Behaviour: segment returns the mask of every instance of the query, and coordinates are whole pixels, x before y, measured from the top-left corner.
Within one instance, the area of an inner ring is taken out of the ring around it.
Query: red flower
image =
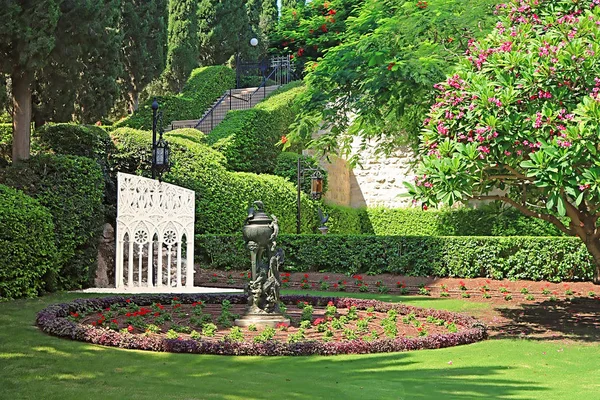
[[[330,15],[334,15],[336,14],[336,10],[332,9],[327,13]]]
[[[392,62],[388,64],[387,68],[388,70],[392,70],[393,66],[394,67],[395,64],[396,63]]]
[[[329,276],[323,276],[325,277],[322,279],[327,280],[329,279]]]
[[[330,300],[327,304],[327,306],[334,306],[334,303],[331,301]]]
[[[160,316],[160,312],[155,312],[154,315],[156,317]]]
[[[338,284],[336,283],[334,283],[333,286],[334,288],[338,288]]]
[[[323,318],[318,318],[313,321],[313,325],[316,326],[320,324],[325,322],[325,319]]]
[[[428,4],[427,1],[418,1],[417,4],[416,4],[418,8],[423,9],[427,8]]]
[[[71,312],[70,315],[75,318],[79,318],[79,314],[76,312]]]
[[[117,324],[117,320],[116,319],[112,319],[111,322],[115,324]]]
[[[428,208],[429,207],[425,204],[422,205],[422,210],[427,210]]]
[[[174,297],[173,300],[174,301],[178,301],[179,300],[178,297]]]
[[[129,311],[127,314],[126,312],[126,317],[131,317],[132,315]]]
[[[212,274],[213,277],[217,277],[217,274],[215,273]]]
[[[129,333],[133,332],[134,328],[130,325],[128,325],[127,329]]]
[[[298,56],[301,57],[302,57],[305,51],[304,48],[300,48],[297,53]]]
[[[304,278],[308,278],[309,276],[309,274],[304,274]]]
[[[172,307],[176,308],[180,308],[181,306],[181,304],[176,304]]]
[[[127,299],[126,302],[126,303],[130,303],[131,301],[131,299]]]
[[[92,326],[96,326],[96,322],[94,321],[90,324],[92,324]]]
[[[321,31],[325,33],[326,32],[328,31],[327,26],[324,24],[322,24],[320,28]]]
[[[106,307],[105,310],[106,311],[110,311],[110,307]]]

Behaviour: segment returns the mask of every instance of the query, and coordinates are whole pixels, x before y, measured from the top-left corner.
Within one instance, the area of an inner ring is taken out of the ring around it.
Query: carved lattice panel
[[[155,180],[128,174],[118,173],[116,268],[116,288],[139,286],[155,287],[193,287],[194,224],[195,212],[195,193],[187,189]]]

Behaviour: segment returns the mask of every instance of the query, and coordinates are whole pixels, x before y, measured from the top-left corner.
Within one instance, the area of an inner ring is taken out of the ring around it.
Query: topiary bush
[[[557,281],[570,280],[590,280],[594,272],[593,260],[582,243],[575,238],[565,237],[430,237],[408,236],[336,235],[279,235],[278,244],[285,250],[286,268],[290,270],[344,273],[367,273],[371,274],[392,273],[416,276],[460,277],[464,278],[491,277],[497,279],[520,279]],[[212,268],[246,270],[248,266],[248,256],[241,235],[196,235],[196,257],[202,266]]]
[[[97,244],[104,220],[103,207],[104,182],[101,169],[95,161],[86,157],[40,154],[10,167],[0,170],[0,183],[19,189],[35,199],[51,213],[53,218],[59,269],[56,278],[56,288],[68,290],[81,288],[89,284],[95,273],[97,262]]]
[[[253,108],[245,110],[235,110],[228,112],[224,120],[215,127],[207,136],[208,143],[224,154],[227,160],[228,169],[235,171],[262,173],[271,173],[275,170],[277,156],[281,152],[281,148],[277,145],[289,131],[289,127],[293,122],[296,114],[294,106],[297,96],[305,90],[301,83],[295,82],[285,86],[265,100],[261,102]]]
[[[225,66],[211,66],[194,69],[184,88],[180,94],[172,95],[156,96],[163,114],[163,123],[169,125],[172,121],[181,120],[200,119],[210,106],[229,89],[235,87],[235,71]],[[114,127],[127,127],[139,129],[152,129],[152,112],[151,105],[154,99],[150,98],[139,106],[138,110],[127,118],[116,123]]]
[[[104,203],[108,221],[113,221],[116,216],[116,176],[111,169],[109,163],[116,151],[109,134],[102,127],[62,123],[60,124],[47,124],[37,129],[33,138],[37,148],[43,152],[51,152],[56,154],[80,156],[94,159],[99,165],[103,173],[105,186]]]
[[[34,297],[45,289],[45,275],[55,275],[58,267],[52,216],[46,208],[40,205],[37,201],[21,192],[0,184],[0,258],[2,262],[0,269],[0,301],[8,300],[21,297]]]
[[[281,232],[295,232],[296,220],[296,191],[294,186],[280,177],[247,173],[236,173],[225,170],[226,161],[222,154],[207,146],[182,137],[174,131],[166,133],[165,137],[171,146],[173,164],[170,172],[164,175],[165,181],[196,191],[196,233],[228,233],[239,232],[247,216],[247,210],[254,200],[263,200],[268,212],[278,216]],[[123,128],[119,128],[111,133],[118,152],[114,159],[114,170],[133,174],[138,173],[150,177],[150,154],[151,132]],[[304,194],[301,199],[303,214],[301,231],[313,233],[316,228],[316,210],[312,202]]]

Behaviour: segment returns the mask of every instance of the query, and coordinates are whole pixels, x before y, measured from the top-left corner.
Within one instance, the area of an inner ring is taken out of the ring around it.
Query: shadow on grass
[[[545,301],[532,304],[523,304],[518,308],[503,308],[499,307],[495,309],[507,321],[495,327],[498,333],[494,338],[513,338],[517,335],[533,340],[549,341],[566,339],[587,342],[600,342],[600,336],[600,300],[588,298],[575,298],[571,300]]]
[[[274,398],[303,399],[516,399],[543,398],[550,389],[544,384],[521,379],[519,368],[496,360],[483,361],[476,357],[459,365],[459,359],[451,366],[447,358],[460,358],[463,353],[477,352],[480,344],[452,349],[399,353],[321,357],[235,357],[143,352],[103,347],[47,336],[32,325],[36,312],[46,305],[74,299],[74,295],[62,294],[46,298],[0,304],[0,398],[13,399],[31,398],[56,399],[77,399],[88,398],[111,399],[269,399]]]

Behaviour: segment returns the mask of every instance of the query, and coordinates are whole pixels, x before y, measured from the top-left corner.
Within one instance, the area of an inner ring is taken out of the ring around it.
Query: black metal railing
[[[290,56],[284,56],[282,57],[274,57],[266,62],[256,63],[252,64],[248,63],[240,63],[236,72],[239,81],[240,71],[244,71],[261,70],[261,81],[257,88],[251,92],[246,93],[242,92],[238,92],[234,93],[232,89],[228,91],[216,101],[210,109],[196,122],[185,127],[198,129],[206,133],[210,132],[219,123],[223,120],[227,112],[233,109],[248,109],[253,107],[259,102],[266,98],[271,91],[267,92],[267,87],[273,86],[278,87],[292,81],[294,76],[291,63]]]

